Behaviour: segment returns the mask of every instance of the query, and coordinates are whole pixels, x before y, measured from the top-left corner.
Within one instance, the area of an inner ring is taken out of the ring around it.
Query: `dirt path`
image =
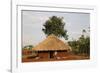
[[[69,55],[65,57],[59,57],[48,59],[50,58],[38,58],[40,57],[34,58],[22,58],[22,62],[25,62],[23,63],[28,62],[41,62],[45,61],[43,62],[48,61],[59,61],[72,60],[87,60],[85,59],[89,60],[90,58],[87,56],[74,55]]]

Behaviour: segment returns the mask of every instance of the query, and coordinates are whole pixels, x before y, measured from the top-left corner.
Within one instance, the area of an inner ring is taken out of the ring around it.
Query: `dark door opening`
[[[53,53],[55,52],[51,51],[49,52],[50,58],[54,58],[54,57]]]

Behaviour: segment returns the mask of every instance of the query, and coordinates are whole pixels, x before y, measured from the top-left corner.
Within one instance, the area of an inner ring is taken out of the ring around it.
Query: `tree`
[[[81,36],[79,40],[80,44],[79,42],[79,51],[82,55],[82,53],[85,54],[90,55],[90,37],[86,36],[88,37],[83,37]]]
[[[75,54],[78,54],[79,52],[79,46],[78,41],[74,40],[73,41],[69,41],[68,43],[71,47],[72,48],[72,52]]]
[[[41,30],[48,36],[52,34],[53,34],[58,37],[63,37],[67,40],[68,39],[68,35],[66,34],[67,32],[68,31],[64,29],[65,23],[63,21],[63,17],[51,16],[53,17],[51,17],[45,22],[43,26],[45,27]]]
[[[84,33],[86,33],[86,32],[85,28],[82,32],[82,34],[76,42],[76,40],[70,41],[68,42],[71,47],[72,47],[72,51],[76,54],[84,54],[89,56],[90,54],[90,37],[89,36],[85,36]]]
[[[82,35],[85,35],[86,31],[84,28],[82,31]]]
[[[88,36],[85,37],[86,30],[84,28],[82,31],[82,34],[80,38],[79,39],[79,51],[82,55],[82,53],[85,54],[89,55],[90,53],[90,37]]]
[[[27,49],[31,50],[33,47],[33,45],[27,45],[23,47],[23,49]]]
[[[85,42],[86,46],[86,51],[85,51],[89,56],[90,54],[90,37],[86,37],[86,44]]]

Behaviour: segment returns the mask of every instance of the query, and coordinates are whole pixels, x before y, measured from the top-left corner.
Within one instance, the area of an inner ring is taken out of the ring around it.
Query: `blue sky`
[[[89,30],[90,24],[90,14],[86,13],[80,13],[64,12],[51,12],[35,11],[27,11],[23,10],[22,13],[22,41],[23,39],[22,43],[23,42],[22,44],[23,46],[28,45],[36,45],[40,42],[44,40],[46,37],[42,30],[43,26],[44,22],[45,24],[45,21],[49,19],[49,17],[54,16],[62,17],[64,18],[63,20],[66,24],[65,23],[65,28],[68,32],[69,38],[68,36],[68,40],[76,39],[77,40],[80,36],[82,34],[82,30],[84,29]],[[65,41],[64,38],[59,38],[64,41]],[[88,31],[86,35],[89,35],[89,33]]]

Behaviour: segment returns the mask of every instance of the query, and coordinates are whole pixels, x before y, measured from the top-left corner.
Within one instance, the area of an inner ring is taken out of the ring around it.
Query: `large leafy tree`
[[[68,39],[67,30],[64,29],[65,23],[63,21],[63,17],[51,16],[53,17],[51,17],[45,22],[43,26],[45,27],[41,30],[48,36],[51,34],[53,34],[58,37],[63,37],[67,40]]]

